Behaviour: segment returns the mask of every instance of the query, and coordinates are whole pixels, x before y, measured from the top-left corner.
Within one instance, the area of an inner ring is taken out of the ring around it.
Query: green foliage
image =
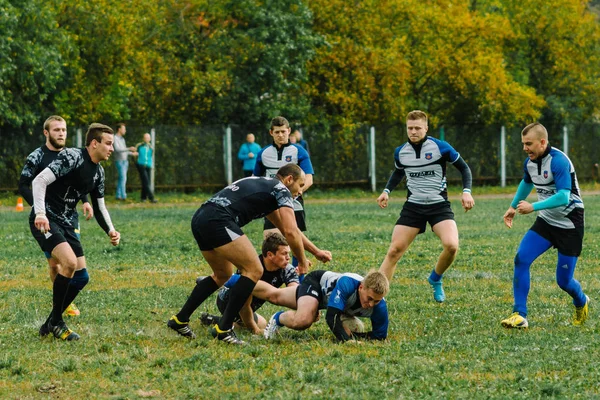
[[[32,124],[44,117],[43,113],[57,86],[63,77],[64,52],[69,49],[65,33],[57,29],[54,14],[46,2],[37,0],[0,0],[0,71],[0,129],[4,130],[9,127],[19,127]]]
[[[166,320],[184,303],[198,275],[206,275],[209,270],[194,242],[188,223],[200,202],[162,204],[145,207],[108,204],[113,221],[122,234],[121,247],[112,249],[106,236],[93,221],[82,221],[82,239],[92,280],[76,301],[83,315],[66,323],[83,336],[78,343],[65,343],[37,337],[37,329],[46,316],[52,300],[46,262],[27,227],[27,215],[0,206],[0,239],[3,245],[0,288],[0,398],[54,397],[179,398],[292,398],[538,398],[552,396],[564,398],[594,398],[599,396],[599,324],[592,304],[590,318],[582,328],[570,325],[573,308],[569,297],[555,285],[556,251],[552,250],[534,262],[528,331],[503,330],[499,321],[511,313],[512,260],[520,239],[533,221],[534,216],[518,216],[511,231],[503,227],[501,218],[511,197],[487,198],[482,192],[473,211],[462,213],[455,197],[453,201],[461,237],[461,249],[445,280],[447,302],[441,305],[434,302],[426,279],[441,250],[439,240],[431,231],[419,236],[398,265],[388,299],[391,316],[388,342],[336,345],[323,318],[306,332],[282,329],[280,338],[272,342],[240,332],[249,345],[241,349],[214,342],[196,319],[201,311],[216,312],[214,295],[192,316],[192,326],[199,338],[187,342],[165,327]],[[307,203],[310,238],[321,247],[332,250],[335,260],[325,268],[362,273],[378,266],[386,252],[401,203],[400,196],[393,196],[389,209],[380,211],[373,198],[339,200],[344,195]],[[575,275],[591,298],[599,291],[600,221],[597,213],[589,212],[583,253]],[[262,225],[259,220],[243,228],[256,246],[262,238]],[[600,197],[583,195],[588,210],[600,207]],[[267,317],[280,308],[266,304],[258,313]]]

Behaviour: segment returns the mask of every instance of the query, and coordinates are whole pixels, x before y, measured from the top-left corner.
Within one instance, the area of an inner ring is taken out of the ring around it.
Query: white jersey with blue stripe
[[[531,160],[527,158],[524,165],[524,176],[523,178],[526,183],[533,183],[537,193],[540,202],[556,194],[558,191],[566,189],[570,191],[569,200],[568,204],[564,206],[541,210],[538,215],[549,224],[556,227],[566,229],[572,229],[576,227],[580,227],[584,225],[584,206],[574,167],[567,155],[558,149],[548,146],[548,149],[540,159],[536,160]]]
[[[290,163],[296,164],[303,170],[305,174],[314,174],[313,167],[309,156],[305,149],[296,144],[287,143],[279,148],[273,144],[264,147],[257,155],[257,161],[253,173],[256,176],[275,177],[280,168]]]
[[[394,153],[395,167],[400,170],[403,170],[406,176],[408,193],[407,196],[407,201],[412,203],[425,205],[442,202],[447,200],[446,162],[455,163],[461,155],[451,146],[447,142],[426,136],[424,140],[418,144],[408,142],[397,148]]]
[[[358,289],[364,278],[358,274],[352,273],[340,273],[328,271],[322,275],[320,282],[320,288],[323,295],[323,304],[319,304],[319,308],[324,309],[328,307],[332,307],[341,310],[345,315],[370,318],[372,327],[372,338],[383,338],[387,337],[388,323],[389,325],[387,305],[384,299],[372,308],[363,308],[360,303]]]

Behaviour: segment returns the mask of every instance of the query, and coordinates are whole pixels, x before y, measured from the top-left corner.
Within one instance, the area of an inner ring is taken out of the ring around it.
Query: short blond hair
[[[386,276],[382,273],[378,271],[372,270],[367,274],[362,283],[364,288],[373,290],[374,293],[384,296],[388,294],[389,290],[389,282]]]
[[[541,123],[537,122],[536,122],[526,126],[522,131],[522,136],[526,136],[529,132],[533,132],[535,136],[536,139],[543,139],[548,140],[548,133],[546,129]]]
[[[428,122],[428,118],[426,113],[422,111],[418,110],[414,110],[410,112],[409,112],[407,116],[407,121],[412,120],[423,120],[427,123]]]
[[[45,131],[48,131],[50,126],[50,123],[54,121],[64,122],[66,123],[65,119],[63,117],[56,115],[52,115],[46,119],[43,126]]]

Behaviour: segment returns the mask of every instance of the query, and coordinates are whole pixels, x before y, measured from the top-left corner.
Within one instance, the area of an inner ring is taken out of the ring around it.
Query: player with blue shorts
[[[500,323],[506,328],[528,328],[527,298],[530,288],[530,265],[542,254],[554,246],[558,251],[558,260],[556,268],[556,278],[558,286],[572,297],[575,308],[573,324],[578,326],[583,324],[588,316],[590,299],[584,293],[579,282],[573,277],[578,258],[581,253],[584,233],[584,206],[574,167],[572,163],[565,153],[549,145],[547,129],[541,124],[534,123],[525,127],[522,132],[523,149],[528,155],[524,165],[524,175],[511,204],[503,218],[507,227],[511,228],[516,213],[525,215],[536,211],[540,212],[533,225],[521,241],[514,260],[513,292],[514,298],[513,314]],[[539,201],[532,203],[524,201],[535,187]]]

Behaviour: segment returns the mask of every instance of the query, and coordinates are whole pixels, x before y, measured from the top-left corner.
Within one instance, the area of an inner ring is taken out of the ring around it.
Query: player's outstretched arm
[[[299,231],[302,236],[302,241],[305,249],[316,257],[320,261],[326,263],[332,260],[332,255],[330,251],[326,250],[321,250],[313,243],[299,230]]]
[[[267,217],[280,231],[286,239],[293,253],[298,260],[298,268],[299,274],[303,274],[307,273],[310,266],[309,260],[305,256],[302,235],[297,226],[293,209],[289,207],[281,207],[281,208],[270,213]]]

